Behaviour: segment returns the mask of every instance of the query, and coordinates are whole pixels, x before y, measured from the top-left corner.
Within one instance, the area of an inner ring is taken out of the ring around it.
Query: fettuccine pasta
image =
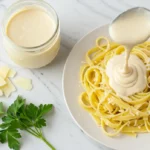
[[[98,126],[101,126],[103,131],[106,135],[111,136],[111,137],[116,136],[120,133],[124,133],[129,135],[136,136],[137,133],[150,132],[150,57],[150,42],[146,42],[142,44],[136,46],[132,49],[131,54],[137,55],[144,63],[147,69],[147,85],[143,92],[137,93],[129,97],[128,101],[126,101],[117,96],[115,92],[109,85],[109,79],[107,76],[105,71],[107,63],[113,56],[118,55],[124,52],[124,46],[118,44],[110,41],[105,37],[101,37],[96,40],[96,46],[88,51],[86,54],[86,63],[81,66],[80,73],[80,80],[85,91],[80,95],[79,102],[82,107],[90,114],[92,115]],[[108,128],[113,129],[112,131]]]

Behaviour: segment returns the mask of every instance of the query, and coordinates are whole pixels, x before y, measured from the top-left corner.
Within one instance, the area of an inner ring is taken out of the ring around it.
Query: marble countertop
[[[61,35],[62,39],[60,52],[53,62],[44,68],[31,70],[30,71],[33,75],[47,91],[55,106],[56,107],[55,112],[52,118],[50,137],[51,142],[54,144],[57,150],[112,150],[104,146],[95,142],[84,134],[73,121],[66,107],[62,92],[62,74],[64,65],[68,55],[72,48],[79,39],[86,34],[95,28],[102,25],[107,24],[116,16],[123,11],[129,8],[139,6],[150,8],[150,1],[148,0],[89,0],[47,0],[55,9],[60,19],[61,27]],[[8,6],[16,0],[0,0],[0,6],[4,5]]]

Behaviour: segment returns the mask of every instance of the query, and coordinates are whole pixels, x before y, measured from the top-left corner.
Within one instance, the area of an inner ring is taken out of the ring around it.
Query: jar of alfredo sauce
[[[47,3],[43,1],[35,0],[20,0],[22,1],[18,1],[9,7],[5,14],[2,24],[3,36],[4,42],[4,46],[8,54],[12,61],[19,65],[23,67],[30,68],[39,68],[44,66],[48,64],[54,59],[58,52],[60,47],[60,31],[59,20],[57,15],[53,8]]]

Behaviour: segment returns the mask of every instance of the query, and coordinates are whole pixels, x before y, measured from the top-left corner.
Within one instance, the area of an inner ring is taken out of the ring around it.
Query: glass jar
[[[59,50],[60,46],[60,31],[59,20],[57,15],[54,9],[47,3],[43,1],[35,0],[20,0],[22,1],[18,1],[12,5],[7,9],[2,22],[2,27],[3,39],[4,47],[12,61],[21,66],[27,68],[39,68],[44,66],[50,63],[56,56]],[[31,6],[41,7],[46,10],[46,13],[53,19],[56,24],[56,28],[54,33],[50,39],[41,45],[40,46],[32,47],[23,47],[18,45],[10,39],[6,33],[7,23],[8,25],[9,20],[12,16],[14,14],[23,9],[29,7],[33,7]]]

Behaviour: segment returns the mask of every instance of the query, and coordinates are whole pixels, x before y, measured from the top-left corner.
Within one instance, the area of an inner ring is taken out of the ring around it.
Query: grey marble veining
[[[56,108],[53,117],[52,116],[53,121],[51,127],[51,139],[52,143],[56,146],[57,150],[112,150],[94,141],[85,135],[77,126],[73,121],[66,107],[62,94],[62,74],[64,65],[68,55],[71,50],[77,41],[83,36],[95,28],[102,25],[110,23],[113,18],[123,11],[129,8],[137,6],[141,6],[145,7],[150,8],[150,1],[146,0],[86,0],[47,0],[55,9],[60,19],[61,29],[61,37],[62,39],[60,52],[55,59],[51,64],[43,68],[39,69],[30,70],[34,77],[38,79],[38,80],[47,90],[50,94]],[[9,5],[16,0],[0,0],[1,5],[9,6]]]

